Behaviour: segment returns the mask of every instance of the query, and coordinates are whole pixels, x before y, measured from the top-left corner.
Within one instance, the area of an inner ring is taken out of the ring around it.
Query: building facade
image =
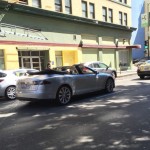
[[[47,61],[51,61],[53,67],[64,65],[69,65],[89,61],[95,61],[99,60],[116,69],[119,70],[121,65],[122,69],[132,69],[132,48],[139,48],[139,45],[131,45],[130,41],[132,32],[136,30],[131,24],[131,1],[129,0],[78,0],[12,0],[6,1],[4,0],[0,2],[0,69],[32,68],[41,70],[45,69]]]
[[[149,21],[150,15],[150,0],[144,0],[144,5],[143,3],[144,7],[144,14],[146,17],[146,22],[147,22],[144,28],[144,32],[145,34],[144,35],[143,42],[143,46],[144,48],[144,44],[149,46],[146,48],[145,49],[145,57],[149,57],[147,58],[150,59],[150,19]],[[146,43],[144,42],[147,41]]]
[[[146,55],[147,55],[147,51],[145,51],[144,46],[145,36],[144,38],[145,34],[145,31],[144,33],[145,28],[143,26],[142,28],[141,21],[141,15],[145,13],[144,10],[145,10],[144,5],[144,0],[132,0],[132,26],[136,27],[137,29],[137,30],[133,32],[131,40],[131,44],[140,44],[141,46],[142,47],[138,49],[134,49],[133,47],[132,54],[133,59],[137,59],[142,58]]]

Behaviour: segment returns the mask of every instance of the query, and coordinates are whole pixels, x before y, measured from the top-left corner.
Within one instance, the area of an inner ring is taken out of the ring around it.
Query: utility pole
[[[149,59],[149,55],[150,51],[149,53],[150,47],[149,49],[150,43],[150,38],[149,33],[150,35],[149,31],[150,33],[149,28],[150,22],[149,24],[150,20],[149,9],[149,5],[150,3],[148,1],[147,5],[148,17],[148,61]]]

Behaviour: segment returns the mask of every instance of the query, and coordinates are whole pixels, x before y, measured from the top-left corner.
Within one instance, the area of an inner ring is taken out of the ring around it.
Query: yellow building
[[[0,15],[1,13],[0,22],[0,69],[32,68],[41,70],[45,68],[48,61],[51,60],[52,63],[52,67],[64,65],[71,65],[75,63],[90,61],[102,61],[108,65],[119,70],[119,64],[121,64],[123,69],[131,69],[132,65],[132,48],[137,48],[140,46],[134,45],[130,45],[130,40],[132,32],[137,29],[131,27],[131,0],[65,0],[4,0],[0,2]]]

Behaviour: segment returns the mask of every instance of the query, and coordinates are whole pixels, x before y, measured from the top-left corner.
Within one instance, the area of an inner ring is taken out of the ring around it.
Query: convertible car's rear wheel
[[[12,100],[16,99],[16,87],[14,86],[10,86],[6,88],[5,95],[7,99]]]
[[[106,92],[108,93],[112,92],[114,87],[114,83],[113,79],[109,78],[106,82],[105,89]]]
[[[58,104],[60,105],[64,105],[70,102],[72,95],[71,89],[67,86],[61,86],[58,90],[56,98]]]

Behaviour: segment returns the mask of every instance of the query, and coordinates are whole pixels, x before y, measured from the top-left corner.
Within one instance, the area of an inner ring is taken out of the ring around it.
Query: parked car
[[[99,72],[103,72],[111,74],[115,79],[117,76],[117,71],[116,70],[111,68],[112,67],[107,66],[106,64],[99,61],[91,61],[93,62],[88,62],[84,63],[84,65],[93,69]]]
[[[138,66],[137,72],[138,76],[142,79],[144,79],[145,76],[150,76],[150,60],[146,60],[148,61],[144,61],[146,62]]]
[[[70,72],[62,71],[51,70],[47,70],[41,71],[37,73],[34,73],[34,75],[29,75],[29,76],[18,80],[17,85],[16,96],[17,94],[17,99],[22,100],[29,101],[33,101],[49,99],[55,99],[59,105],[64,105],[68,103],[69,103],[72,97],[72,96],[77,95],[83,94],[100,90],[104,90],[107,92],[112,92],[115,86],[115,82],[113,77],[109,74],[105,73],[99,73],[96,71],[88,67],[84,66],[81,64],[77,64],[72,66],[71,65],[68,69],[70,70]]]
[[[147,58],[143,58],[141,59],[135,63],[133,64],[137,67],[140,66],[140,65],[145,63],[148,59]]]
[[[18,69],[16,70],[0,70],[0,97],[5,97],[10,100],[14,100],[16,97],[16,83],[19,78],[23,76],[27,76],[29,73],[34,72],[39,70],[31,69]]]

